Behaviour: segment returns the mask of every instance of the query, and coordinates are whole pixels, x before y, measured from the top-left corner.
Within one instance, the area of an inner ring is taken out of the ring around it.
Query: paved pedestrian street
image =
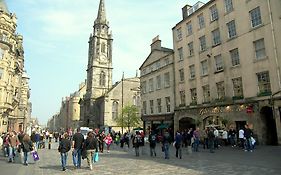
[[[19,157],[16,163],[7,163],[7,158],[4,158],[1,154],[0,165],[0,175],[48,175],[71,174],[87,175],[89,174],[100,175],[147,175],[175,175],[173,174],[180,175],[224,175],[228,174],[235,175],[277,175],[281,174],[281,160],[280,156],[281,151],[281,147],[262,146],[257,148],[254,152],[245,152],[237,148],[225,147],[221,148],[214,153],[210,153],[206,150],[201,149],[200,152],[188,154],[186,149],[183,149],[183,158],[178,160],[175,156],[175,149],[170,146],[170,159],[164,159],[163,154],[160,150],[160,146],[157,147],[157,157],[150,157],[148,146],[144,147],[140,156],[141,157],[135,157],[133,149],[121,148],[116,146],[108,153],[100,154],[100,158],[99,162],[95,163],[92,172],[87,166],[86,160],[83,160],[81,169],[74,169],[72,162],[72,157],[69,153],[68,162],[68,168],[66,172],[61,171],[60,160],[60,156],[57,150],[57,144],[53,142],[51,150],[45,149],[39,150],[40,161],[32,163],[27,167],[19,163]]]

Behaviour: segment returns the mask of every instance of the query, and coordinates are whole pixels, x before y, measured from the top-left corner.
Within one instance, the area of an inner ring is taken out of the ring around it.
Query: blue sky
[[[30,78],[31,98],[32,106],[32,116],[38,118],[41,124],[45,124],[49,118],[60,110],[62,98],[78,90],[79,84],[85,80],[86,76],[88,45],[89,36],[93,29],[93,25],[97,15],[99,0],[6,0],[9,11],[16,14],[18,21],[17,32],[23,35],[24,39],[25,61],[25,68]],[[155,36],[159,35],[164,47],[173,48],[172,41],[172,28],[182,19],[181,12],[181,8],[188,3],[194,5],[197,1],[191,0],[105,0],[106,15],[113,34],[113,82],[120,80],[124,71],[125,77],[130,77],[135,76],[136,72],[150,52],[150,47],[151,41]],[[203,3],[208,0],[202,0]]]

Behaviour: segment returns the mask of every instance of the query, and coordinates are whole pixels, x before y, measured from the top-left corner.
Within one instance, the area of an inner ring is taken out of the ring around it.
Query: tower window
[[[102,71],[100,75],[100,86],[105,86],[105,82],[107,82],[105,80],[106,76],[105,78],[105,73]]]
[[[102,43],[101,48],[101,52],[104,53],[105,53],[105,43]]]

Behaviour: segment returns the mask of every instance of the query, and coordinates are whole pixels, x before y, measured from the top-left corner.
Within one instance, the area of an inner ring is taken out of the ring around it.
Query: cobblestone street
[[[158,147],[157,157],[150,157],[148,153],[149,151],[147,145],[143,150],[143,154],[139,157],[135,157],[133,149],[122,149],[115,146],[111,152],[100,154],[100,161],[94,164],[94,167],[92,171],[88,169],[86,160],[82,160],[82,169],[74,169],[72,162],[71,154],[69,154],[68,161],[68,168],[66,172],[61,172],[60,160],[60,156],[56,149],[58,144],[54,143],[51,150],[45,149],[39,150],[40,160],[34,164],[32,162],[27,168],[18,162],[14,164],[8,164],[6,160],[2,155],[0,161],[1,174],[32,175],[79,174],[84,175],[93,174],[97,174],[101,175],[106,174],[118,174],[122,175],[133,174],[152,174],[150,175],[171,174],[200,175],[206,174],[217,175],[231,174],[236,175],[246,174],[244,175],[275,175],[280,174],[281,170],[280,166],[281,162],[280,154],[281,152],[281,147],[259,147],[252,153],[241,150],[237,148],[226,147],[216,151],[216,153],[212,154],[207,151],[202,149],[197,153],[187,154],[187,150],[183,149],[183,159],[176,159],[174,147],[170,149],[170,160],[165,160],[159,146]]]

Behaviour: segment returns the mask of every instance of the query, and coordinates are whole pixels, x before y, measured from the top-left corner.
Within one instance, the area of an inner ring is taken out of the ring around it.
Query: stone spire
[[[105,9],[104,0],[100,0],[99,8],[97,18],[95,21],[95,24],[107,24]]]
[[[4,12],[9,14],[10,13],[7,7],[5,0],[0,0],[0,11]]]

